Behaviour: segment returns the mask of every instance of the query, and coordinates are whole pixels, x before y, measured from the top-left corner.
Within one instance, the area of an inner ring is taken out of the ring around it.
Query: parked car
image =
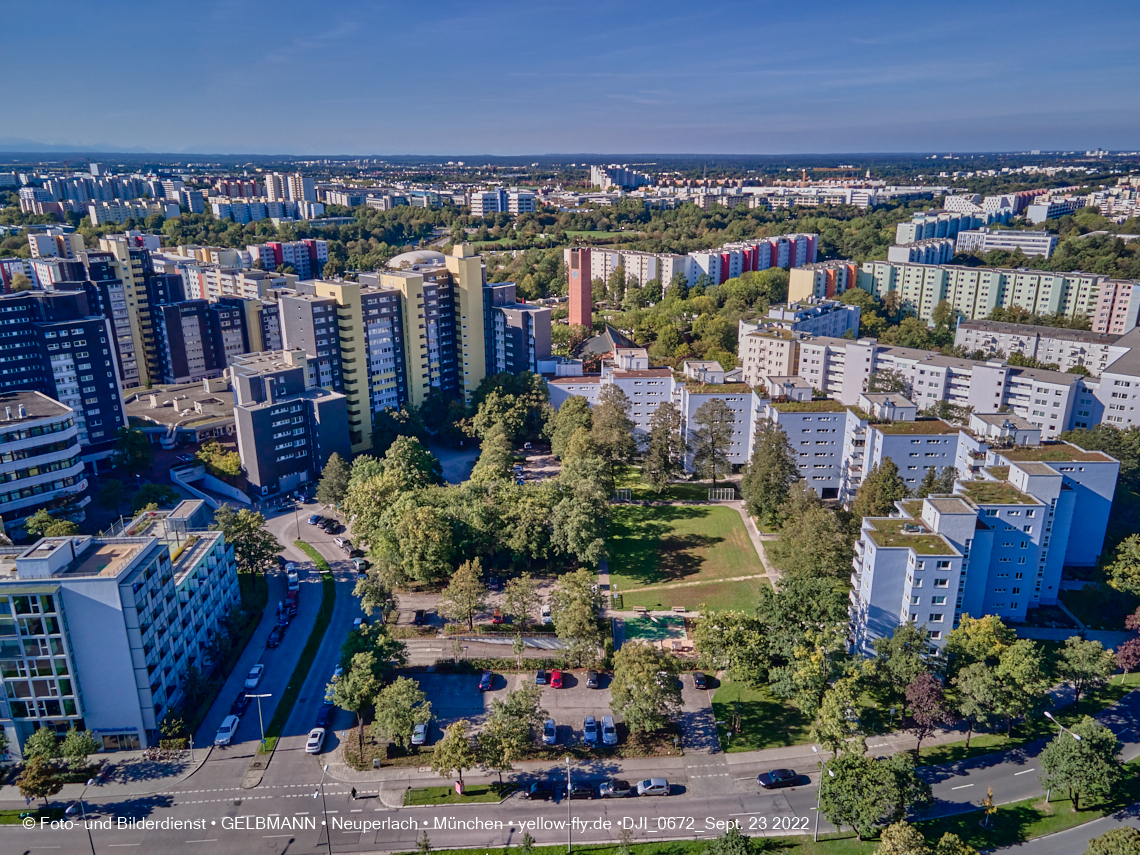
[[[353,545],[349,540],[344,540],[340,545],[345,552],[350,554],[354,549]]]
[[[363,617],[359,617],[353,620],[353,629],[358,630],[367,625],[367,620]]]
[[[652,778],[638,782],[636,789],[638,796],[665,796],[669,795],[670,789],[669,785],[666,779],[660,778]]]
[[[775,769],[767,772],[759,774],[757,780],[758,784],[764,789],[775,789],[794,785],[799,777],[794,770],[786,769]]]
[[[700,690],[705,690],[707,687],[707,682],[706,675],[702,672],[698,671],[693,673],[693,678],[694,688]]]
[[[176,457],[176,462],[185,464],[194,462],[196,459],[195,455],[191,454],[181,454]]]
[[[325,728],[319,727],[315,727],[309,733],[305,749],[306,753],[313,754],[319,754],[322,748],[325,738],[326,732]]]
[[[297,572],[293,571],[287,571],[287,592],[295,592],[299,590],[299,576]]]
[[[257,664],[250,669],[244,684],[245,688],[249,689],[253,689],[257,687],[263,674],[265,667],[263,664]]]
[[[493,673],[492,671],[484,671],[481,675],[478,686],[479,690],[484,692],[492,689]]]
[[[425,610],[421,609],[416,610],[414,617],[414,625],[418,626],[422,626],[425,621]]]
[[[587,671],[585,684],[587,688],[596,689],[599,687],[599,676],[598,671],[590,670]]]
[[[586,716],[583,725],[583,739],[586,744],[591,745],[597,745],[599,737],[597,723],[593,716]]]
[[[535,685],[547,685],[547,675],[545,669],[537,669],[535,676]]]
[[[599,794],[601,798],[624,798],[631,796],[631,789],[630,785],[627,781],[614,779],[610,779],[602,783],[599,787]]]
[[[570,785],[568,794],[568,798],[572,800],[585,799],[595,799],[595,790],[593,785],[585,782],[575,782]]]
[[[319,708],[315,723],[316,727],[326,728],[330,725],[333,714],[335,710],[335,705],[331,703],[325,703]]]
[[[239,716],[235,715],[228,715],[224,719],[215,736],[214,744],[218,746],[226,746],[230,745],[240,722]]]
[[[283,634],[283,627],[279,624],[270,632],[266,643],[268,648],[275,648],[279,646],[281,642]]]
[[[307,523],[311,525],[318,525],[322,524],[326,520],[321,515],[314,514],[307,518]]]
[[[428,724],[426,723],[415,724],[410,744],[420,746],[426,744],[428,733]]]
[[[557,741],[557,730],[556,725],[553,719],[547,719],[544,724],[543,729],[543,735],[542,739],[544,744],[549,745],[554,745]]]
[[[504,616],[500,610],[495,610],[492,617],[492,624],[496,625],[500,625],[504,623]]]
[[[298,591],[295,590],[287,592],[285,603],[286,608],[285,611],[290,616],[296,615],[297,607]]]
[[[337,521],[332,519],[327,519],[319,524],[319,528],[326,533],[331,534],[339,533],[339,525]]]
[[[608,746],[612,746],[618,744],[618,738],[615,723],[612,716],[607,715],[602,717],[601,729],[602,743]]]
[[[338,546],[343,548],[348,542],[345,538],[341,537],[334,538],[334,543]]]
[[[366,557],[366,553],[362,550],[358,548],[354,548],[349,554],[349,559],[361,559]]]
[[[229,713],[238,716],[242,715],[249,706],[251,702],[249,695],[243,689],[239,694],[231,706]]]
[[[554,783],[543,781],[532,783],[529,788],[525,789],[522,793],[522,798],[530,800],[550,800],[554,798],[556,791]]]
[[[550,684],[552,688],[560,689],[563,688],[563,674],[561,670],[556,669],[551,672],[550,679]]]
[[[544,625],[549,625],[553,623],[551,608],[549,604],[544,604],[541,609],[541,623]]]
[[[523,448],[524,446],[524,450],[531,450],[533,444],[529,442],[525,442]]]
[[[356,570],[360,573],[364,573],[368,568],[370,566],[368,561],[363,558],[353,558],[353,562]]]

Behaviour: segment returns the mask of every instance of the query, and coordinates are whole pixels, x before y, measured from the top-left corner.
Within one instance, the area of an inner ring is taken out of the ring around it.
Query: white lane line
[[[1025,770],[1014,774],[1014,776],[1018,776],[1030,773],[1031,772],[1035,771],[1035,768],[1030,768],[1032,769]]]
[[[198,843],[217,842],[217,839],[204,839],[200,840],[189,840],[184,842],[188,844],[194,843]]]
[[[122,843],[120,844],[107,844],[108,847],[121,847],[138,846],[142,844],[137,843]]]
[[[958,790],[971,787],[975,785],[971,784],[967,784],[965,785],[961,785],[956,787],[952,787],[952,790]]]
[[[349,811],[352,812],[363,812],[363,809],[353,809]]]
[[[276,838],[282,838],[291,837],[292,835],[285,834],[283,835],[262,835],[263,839]]]

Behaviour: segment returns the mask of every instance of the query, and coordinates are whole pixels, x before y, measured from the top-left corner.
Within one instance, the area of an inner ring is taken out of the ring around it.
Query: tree
[[[603,640],[596,620],[601,608],[601,598],[597,588],[596,575],[585,567],[561,577],[550,594],[549,602],[553,621],[558,637],[569,645],[567,656],[573,661],[595,661]]]
[[[1047,788],[1069,788],[1074,812],[1079,811],[1080,796],[1107,797],[1121,777],[1122,771],[1119,757],[1120,743],[1115,734],[1086,715],[1083,720],[1065,732],[1059,732],[1041,752],[1039,759],[1043,773],[1040,777],[1041,785]],[[1074,739],[1074,734],[1080,736],[1080,740]]]
[[[856,681],[850,677],[836,681],[832,687],[824,691],[818,714],[811,731],[811,738],[833,754],[838,753],[850,739],[860,734],[861,730],[858,720],[852,714],[857,704]]]
[[[433,707],[415,680],[400,676],[380,691],[376,699],[373,729],[377,735],[394,741],[402,748],[406,748],[416,725],[430,723]]]
[[[96,499],[102,508],[118,513],[126,494],[126,490],[122,481],[115,479],[107,478],[101,485]]]
[[[676,679],[677,661],[660,649],[644,643],[627,641],[614,655],[614,673],[610,688],[613,710],[622,716],[631,733],[647,732],[660,729],[673,719],[680,707],[681,692]]]
[[[181,679],[184,698],[193,706],[197,706],[206,696],[212,684],[203,674],[201,670],[195,663],[191,662],[182,672]]]
[[[896,509],[894,503],[907,497],[908,491],[895,463],[891,458],[885,457],[880,464],[874,465],[858,490],[851,506],[851,511],[855,520],[859,521],[867,517],[887,517]]]
[[[217,441],[211,441],[202,446],[196,454],[196,458],[203,463],[208,473],[220,478],[235,478],[241,474],[241,462],[239,453],[235,451],[229,451]]]
[[[1134,855],[1140,851],[1140,830],[1130,826],[1123,826],[1109,831],[1099,837],[1090,840],[1084,855]]]
[[[783,520],[777,540],[766,542],[765,547],[771,561],[787,574],[801,574],[819,577],[847,578],[850,574],[851,560],[851,548],[847,534],[832,511],[822,507],[817,496],[809,485],[801,481],[792,486],[789,498],[781,510]]]
[[[945,698],[941,681],[929,673],[921,673],[913,679],[906,689],[907,706],[910,714],[907,728],[916,738],[917,742],[915,756],[920,757],[922,741],[932,735],[941,727],[947,726],[954,722],[954,717]]]
[[[424,583],[433,583],[443,578],[451,568],[454,551],[451,526],[441,511],[431,506],[418,505],[413,495],[404,495],[385,515],[389,521],[389,527],[392,537],[384,547],[390,549],[393,561],[399,564],[405,578]]]
[[[887,827],[881,832],[879,846],[875,851],[875,855],[933,855],[932,851],[919,830],[905,821],[900,821]]]
[[[979,855],[978,850],[962,841],[956,834],[945,832],[938,842],[934,849],[933,855]]]
[[[527,683],[507,695],[505,700],[494,700],[486,726],[479,738],[478,753],[481,761],[486,767],[498,772],[502,783],[502,773],[512,769],[512,761],[524,757],[531,744],[531,733],[540,727],[548,714],[541,706],[541,690],[532,683]]]
[[[150,505],[163,506],[172,506],[182,499],[180,494],[171,487],[163,484],[149,483],[144,485],[135,493],[131,504],[133,513],[137,514]]]
[[[378,664],[372,653],[358,653],[353,657],[350,668],[346,670],[330,684],[331,700],[338,706],[355,714],[358,728],[359,750],[363,753],[363,736],[362,715],[363,711],[374,704],[382,685],[376,674]]]
[[[443,738],[435,745],[431,765],[432,769],[444,778],[456,771],[461,788],[463,783],[463,772],[473,767],[478,761],[467,734],[469,722],[464,719],[447,726]]]
[[[482,439],[479,456],[470,476],[471,481],[479,484],[511,479],[511,469],[514,462],[514,446],[501,425],[494,425]]]
[[[1140,595],[1140,535],[1130,535],[1119,544],[1114,554],[1113,561],[1106,569],[1109,585],[1117,590],[1134,594]]]
[[[918,498],[924,498],[935,495],[948,494],[953,492],[954,483],[958,476],[955,466],[946,466],[939,473],[934,466],[927,470],[916,494]]]
[[[873,645],[876,657],[873,661],[875,675],[880,686],[896,698],[904,697],[909,687],[919,676],[927,673],[929,669],[926,654],[928,639],[925,629],[912,623],[897,626],[890,637],[883,636],[876,639]]]
[[[758,685],[764,679],[769,654],[767,638],[763,631],[764,627],[760,620],[754,615],[738,611],[702,612],[693,627],[692,638],[702,666],[709,670],[725,670],[731,679]]]
[[[733,823],[728,828],[725,833],[715,838],[705,850],[705,855],[752,855],[753,847],[751,838],[741,834],[739,828]]]
[[[406,646],[400,641],[391,637],[385,624],[381,621],[374,621],[351,631],[341,646],[340,666],[343,671],[351,670],[356,656],[363,653],[370,654],[373,658],[368,664],[372,669],[374,676],[382,683],[391,667],[406,664]]]
[[[42,757],[34,756],[27,759],[23,772],[17,782],[19,790],[26,798],[34,799],[43,798],[46,806],[49,804],[48,799],[62,791],[64,781],[52,764]],[[25,750],[25,758],[29,757]]]
[[[800,479],[796,453],[792,448],[784,430],[776,422],[760,421],[756,427],[751,458],[742,479],[741,489],[746,509],[755,518],[770,526],[776,526],[781,520],[781,510],[789,497],[792,485]]]
[[[60,749],[62,756],[66,758],[70,767],[74,769],[82,769],[87,767],[89,755],[97,753],[102,746],[88,730],[78,730],[73,723],[69,729],[62,742]]]
[[[980,662],[992,665],[996,664],[1002,652],[1016,641],[1016,634],[1014,630],[1003,623],[1000,618],[994,615],[987,615],[980,618],[973,618],[963,613],[957,627],[950,632],[945,649],[953,670],[975,662]]]
[[[7,290],[11,293],[28,290],[32,290],[34,286],[30,278],[22,273],[17,273],[13,275]]]
[[[54,730],[44,727],[39,727],[25,741],[23,752],[24,759],[37,758],[45,760],[50,760],[60,757],[61,753],[58,739]]]
[[[679,406],[671,402],[662,402],[657,407],[650,419],[650,430],[645,454],[642,465],[642,477],[660,494],[671,482],[683,473],[687,448],[687,443],[682,432],[682,418]]]
[[[79,535],[79,529],[77,524],[70,520],[57,520],[44,527],[43,534],[44,537],[65,537]]]
[[[438,611],[451,620],[458,622],[466,621],[470,631],[474,632],[473,625],[474,616],[486,608],[487,589],[482,577],[481,561],[476,558],[472,560],[463,562],[452,576],[438,605]]]
[[[572,395],[560,406],[547,424],[547,435],[550,441],[552,454],[562,460],[567,444],[579,427],[589,431],[592,425],[591,408],[586,398]]]
[[[631,403],[623,391],[617,385],[605,384],[600,391],[597,404],[593,407],[591,435],[598,454],[607,465],[610,493],[614,489],[618,469],[629,461],[637,451],[637,444],[634,434],[635,424],[630,417]]]
[[[1013,719],[1025,716],[1039,708],[1046,696],[1052,682],[1045,665],[1043,653],[1036,643],[1027,639],[1020,639],[1002,651],[995,672],[1000,689],[999,700],[996,712],[1006,718],[1008,736],[1011,732]]]
[[[266,529],[264,515],[245,508],[236,511],[224,502],[215,512],[213,528],[222,532],[226,542],[234,546],[236,566],[239,571],[248,573],[259,572],[264,573],[278,566],[278,556],[284,548],[274,535]]]
[[[715,487],[717,475],[727,474],[730,467],[729,457],[735,422],[734,413],[721,398],[713,398],[698,407],[693,419],[697,427],[691,433],[691,445],[693,453],[693,467],[701,479],[711,479]]]
[[[524,573],[519,576],[511,579],[506,583],[503,598],[503,604],[507,612],[515,621],[520,628],[524,628],[532,622],[532,618],[537,612],[539,597],[537,583],[530,573]]]
[[[112,466],[130,473],[138,473],[149,469],[154,461],[154,451],[148,435],[141,430],[124,427],[117,430],[115,440],[115,445],[111,455],[111,462]]]
[[[980,662],[971,664],[960,670],[953,681],[956,691],[956,707],[958,714],[968,723],[966,746],[968,750],[972,734],[978,725],[985,723],[991,717],[995,715],[1000,707],[1003,688],[993,669]]]
[[[896,369],[884,369],[872,373],[868,378],[866,391],[870,394],[885,394],[896,393],[908,398],[912,395],[911,383],[904,374]]]
[[[317,499],[323,504],[336,507],[343,501],[348,487],[351,472],[348,465],[337,452],[333,452],[329,457],[322,471],[317,490]]]
[[[1121,685],[1123,685],[1129,672],[1135,670],[1140,663],[1140,638],[1133,637],[1119,644],[1115,652],[1117,666],[1122,669]]]
[[[1067,640],[1060,651],[1056,667],[1057,677],[1073,689],[1075,696],[1074,707],[1078,708],[1082,695],[1091,690],[1104,686],[1117,666],[1112,651],[1105,650],[1099,641],[1082,639],[1077,635]]]
[[[932,800],[930,785],[916,775],[913,757],[908,753],[896,754],[884,760],[875,760],[857,752],[844,752],[833,759],[828,767],[835,776],[826,778],[820,794],[821,811],[837,827],[844,825],[852,826],[860,839],[870,836],[878,823],[892,823],[903,820],[908,810],[924,809]]]
[[[418,855],[429,855],[433,850],[428,833],[427,833],[426,829],[418,839],[417,837],[416,846]]]
[[[443,483],[442,467],[438,459],[415,437],[403,436],[397,438],[386,451],[382,461],[384,472],[395,476],[396,484],[403,490],[410,490]]]

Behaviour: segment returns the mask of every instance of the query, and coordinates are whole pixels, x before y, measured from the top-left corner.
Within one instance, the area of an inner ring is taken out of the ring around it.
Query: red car
[[[500,611],[496,610],[492,617],[492,624],[499,625],[504,623],[504,617]]]
[[[563,676],[561,670],[554,670],[551,672],[550,683],[551,687],[554,688],[559,689],[563,687]]]

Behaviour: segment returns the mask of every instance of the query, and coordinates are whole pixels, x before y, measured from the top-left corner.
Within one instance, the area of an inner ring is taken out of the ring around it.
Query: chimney
[[[12,418],[12,414],[11,407],[5,407],[6,416],[6,420],[11,422]]]
[[[27,412],[26,408],[22,403],[18,407],[18,412],[19,418],[23,419],[27,417]]]

